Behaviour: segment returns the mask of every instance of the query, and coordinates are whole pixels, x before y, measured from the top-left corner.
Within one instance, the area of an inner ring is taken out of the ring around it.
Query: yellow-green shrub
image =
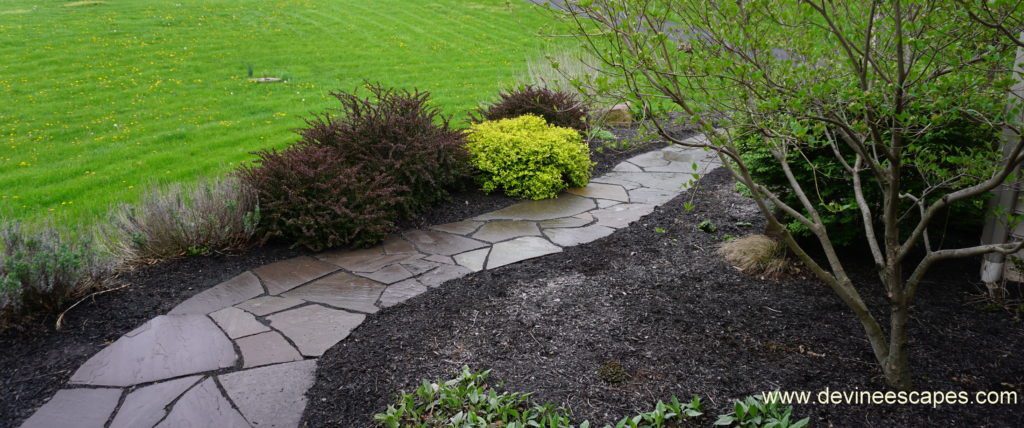
[[[517,118],[488,121],[472,125],[469,131],[467,148],[470,153],[472,165],[480,171],[480,179],[485,193],[501,189],[509,196],[536,199],[552,198],[568,187],[581,187],[588,184],[593,164],[589,156],[589,149],[578,132],[572,129],[549,125],[539,116],[525,115]]]

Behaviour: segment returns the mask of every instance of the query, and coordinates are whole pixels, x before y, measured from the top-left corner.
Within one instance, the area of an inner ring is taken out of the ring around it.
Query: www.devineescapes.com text
[[[843,391],[835,391],[827,388],[821,391],[779,391],[761,392],[766,402],[776,401],[783,404],[868,405],[929,405],[936,407],[943,405],[1012,405],[1018,403],[1018,391],[978,391],[974,392],[962,391],[873,391],[865,390]]]

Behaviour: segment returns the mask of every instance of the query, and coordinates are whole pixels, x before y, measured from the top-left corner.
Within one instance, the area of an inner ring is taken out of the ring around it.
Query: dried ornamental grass
[[[726,242],[721,245],[718,252],[728,262],[743,272],[750,275],[777,278],[786,272],[790,265],[786,255],[785,245],[765,235],[756,234],[743,237]]]

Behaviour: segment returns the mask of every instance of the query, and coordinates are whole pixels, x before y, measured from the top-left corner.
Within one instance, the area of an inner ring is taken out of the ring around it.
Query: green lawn
[[[91,223],[105,214],[113,203],[136,200],[141,191],[154,183],[185,182],[231,170],[258,149],[282,147],[295,140],[293,130],[303,124],[303,117],[332,105],[329,91],[354,88],[367,79],[393,86],[429,90],[442,110],[460,117],[523,73],[527,61],[551,50],[553,41],[537,34],[555,23],[545,10],[520,0],[135,0],[79,1],[3,0],[0,9],[0,216],[36,220],[55,214],[63,221]],[[250,66],[256,76],[286,77],[288,83],[256,84],[248,80]]]

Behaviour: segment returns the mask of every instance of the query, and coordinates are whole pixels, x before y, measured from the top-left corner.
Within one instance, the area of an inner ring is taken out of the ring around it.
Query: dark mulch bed
[[[253,249],[242,255],[199,257],[171,261],[140,268],[120,276],[116,282],[128,288],[99,295],[80,304],[66,315],[63,329],[54,331],[52,318],[26,328],[0,331],[0,388],[4,393],[0,408],[0,427],[17,426],[58,390],[81,364],[105,346],[153,317],[164,314],[181,302],[197,293],[254,267],[306,253],[277,244]],[[517,200],[499,194],[485,195],[479,191],[464,191],[453,195],[449,202],[439,205],[416,220],[400,225],[402,229],[457,221],[511,205]],[[637,142],[624,149],[609,148],[592,154],[596,165],[594,175],[602,175],[623,160],[642,152],[665,146],[660,142]],[[621,139],[630,139],[635,135],[631,129],[616,130]]]
[[[747,277],[726,265],[713,252],[727,234],[738,236],[758,231],[763,224],[751,203],[735,194],[726,172],[719,170],[704,178],[695,193],[696,210],[687,214],[680,205],[692,195],[686,193],[635,225],[607,238],[554,255],[465,277],[368,318],[351,336],[323,355],[305,416],[308,426],[369,426],[373,414],[383,410],[399,390],[411,390],[422,379],[450,379],[464,364],[476,370],[493,369],[492,378],[511,391],[536,392],[535,400],[568,406],[578,418],[602,424],[652,408],[655,400],[702,395],[709,415],[724,412],[732,399],[769,390],[886,390],[859,324],[832,292],[811,279],[793,278],[777,282]],[[963,302],[979,289],[976,283],[977,261],[946,264],[933,274],[919,295],[910,331],[917,390],[1023,390],[1024,376],[1024,327],[1004,311],[986,311]],[[1024,426],[1020,405],[868,406],[796,406],[796,414],[811,417],[815,426]],[[878,283],[869,266],[851,266],[854,277],[876,311],[884,308]],[[628,377],[624,383],[611,383],[598,376],[602,367],[620,363]],[[698,231],[696,223],[708,218],[719,227],[714,235]]]

